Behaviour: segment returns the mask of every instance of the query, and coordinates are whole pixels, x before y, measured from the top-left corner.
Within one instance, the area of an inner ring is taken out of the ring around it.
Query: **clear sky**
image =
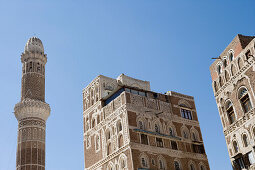
[[[122,73],[139,79],[151,81],[152,90],[158,92],[174,91],[194,96],[206,151],[209,161],[212,170],[231,170],[231,168],[221,124],[212,90],[209,66],[213,62],[212,57],[217,57],[237,34],[254,35],[255,25],[255,0],[249,0],[153,0],[68,0],[41,1],[27,0],[0,0],[0,54],[1,58],[0,67],[0,113],[1,117],[0,130],[0,170],[15,170],[17,136],[17,121],[13,113],[14,105],[20,101],[21,83],[21,67],[20,56],[29,37],[36,35],[42,40],[48,57],[48,62],[46,66],[46,102],[50,104],[52,111],[47,123],[46,156],[46,170],[80,170],[84,169],[82,109],[82,89],[99,74],[115,78]]]

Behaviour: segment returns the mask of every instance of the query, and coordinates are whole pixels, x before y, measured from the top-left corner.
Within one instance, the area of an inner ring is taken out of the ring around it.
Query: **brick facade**
[[[35,37],[31,37],[28,41],[26,45],[24,53],[23,52],[21,56],[21,60],[23,65],[22,74],[22,80],[21,101],[15,105],[14,111],[16,117],[18,121],[18,142],[16,160],[16,170],[45,170],[45,139],[46,121],[50,113],[50,107],[45,101],[45,66],[47,59],[43,47],[41,40]]]
[[[94,79],[83,91],[83,100],[84,138],[85,169],[107,169],[111,170],[124,169],[178,169],[178,167],[183,170],[194,168],[201,170],[209,170],[209,164],[204,149],[203,141],[197,116],[193,97],[174,92],[168,92],[164,94],[157,93],[150,91],[150,82],[134,79],[121,74],[116,80],[101,75]]]
[[[255,36],[246,36],[238,34],[221,54],[218,59],[215,60],[210,67],[210,69],[212,80],[212,85],[224,132],[225,137],[230,159],[234,169],[238,170],[241,169],[250,169],[255,166],[254,152],[255,126],[254,106],[255,102],[254,94],[255,82],[254,72],[255,64],[254,66],[255,52]]]

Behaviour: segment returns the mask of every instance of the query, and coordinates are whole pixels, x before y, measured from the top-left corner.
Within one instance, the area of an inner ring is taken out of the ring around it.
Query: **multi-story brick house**
[[[255,136],[255,116],[254,112],[255,100],[254,96],[255,80],[255,59],[255,36],[249,36],[237,35],[217,59],[213,63],[210,68],[213,89],[221,120],[225,137],[229,155],[233,168],[237,170],[242,169],[250,169],[254,168],[255,162],[254,156]]]
[[[210,170],[207,157],[205,153],[202,137],[194,101],[193,97],[170,91],[165,94],[162,94],[151,91],[149,82],[135,79],[122,74],[116,79],[109,78],[101,75],[95,78],[83,91],[83,107],[84,129],[84,139],[85,169],[90,170],[101,169],[106,170],[117,170],[121,169],[136,170],[156,169],[193,170]]]

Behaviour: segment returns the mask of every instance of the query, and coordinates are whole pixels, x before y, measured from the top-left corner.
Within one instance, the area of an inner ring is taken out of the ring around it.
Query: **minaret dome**
[[[35,37],[31,37],[27,42],[25,46],[25,50],[23,51],[28,52],[33,52],[44,53],[44,48],[42,42],[39,38]]]

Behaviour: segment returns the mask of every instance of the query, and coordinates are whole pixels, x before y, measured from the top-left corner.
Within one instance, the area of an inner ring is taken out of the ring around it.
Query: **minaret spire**
[[[47,56],[44,52],[44,48],[41,40],[37,37],[33,37],[29,39],[21,56],[21,61],[23,65],[22,70],[22,82],[21,97],[21,101],[15,105],[14,112],[16,117],[18,121],[18,142],[16,160],[16,170],[45,170],[45,139],[46,121],[50,114],[50,107],[45,101],[45,65],[47,61]]]

